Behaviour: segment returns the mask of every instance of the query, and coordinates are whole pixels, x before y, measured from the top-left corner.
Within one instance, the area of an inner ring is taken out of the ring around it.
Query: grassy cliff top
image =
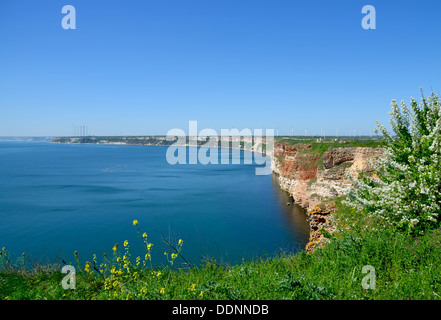
[[[322,149],[332,147],[369,147],[376,148],[385,146],[384,140],[377,138],[360,138],[344,137],[342,138],[330,137],[324,140],[319,137],[276,137],[275,142],[278,143],[290,145],[306,144],[310,144],[313,149]]]

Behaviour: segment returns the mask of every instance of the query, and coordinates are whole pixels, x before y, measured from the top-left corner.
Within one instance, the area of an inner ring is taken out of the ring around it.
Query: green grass
[[[263,259],[257,259],[230,267],[216,265],[211,263],[189,270],[179,270],[168,267],[157,269],[144,268],[133,264],[127,269],[122,268],[121,274],[114,274],[107,272],[76,272],[76,290],[64,290],[61,285],[61,281],[65,275],[61,273],[60,266],[42,268],[32,271],[25,271],[19,264],[12,269],[0,271],[0,299],[9,299],[156,299],[181,300],[194,299],[239,300],[248,299],[343,299],[439,299],[441,295],[441,230],[437,230],[417,238],[378,227],[377,222],[347,207],[338,199],[334,202],[337,210],[334,216],[338,230],[332,235],[333,241],[311,253],[302,252]],[[376,271],[376,290],[363,289],[362,280],[367,274],[361,273],[364,265],[372,265]]]
[[[385,146],[385,141],[381,139],[375,138],[369,138],[365,137],[363,138],[341,137],[343,138],[330,137],[326,140],[320,141],[322,142],[317,142],[317,139],[320,139],[320,137],[310,137],[306,138],[300,137],[276,137],[275,140],[276,143],[285,143],[289,145],[306,144],[317,145],[322,145],[334,147],[372,147],[376,148]]]
[[[59,271],[34,273],[7,272],[0,275],[0,290],[2,298],[17,299],[178,299],[270,299],[438,299],[441,294],[441,258],[440,251],[441,233],[437,231],[416,240],[401,234],[389,234],[384,231],[376,231],[363,238],[359,238],[349,235],[333,241],[325,248],[310,254],[303,252],[296,255],[288,255],[262,260],[249,261],[228,269],[211,265],[185,272],[162,269],[160,277],[156,276],[158,271],[140,270],[139,277],[135,280],[128,273],[120,277],[121,284],[111,290],[104,290],[104,280],[98,276],[77,274],[76,290],[65,290],[60,286],[63,275]],[[361,282],[363,277],[362,268],[365,264],[375,266],[377,278],[375,290],[362,289]]]
[[[386,143],[382,140],[376,139],[367,139],[369,138],[361,139],[347,139],[339,141],[328,141],[318,142],[313,139],[304,139],[304,140],[297,138],[276,138],[276,143],[285,143],[289,145],[307,144],[311,145],[311,149],[307,149],[311,152],[322,154],[330,148],[345,147],[368,147],[375,148],[384,147]]]

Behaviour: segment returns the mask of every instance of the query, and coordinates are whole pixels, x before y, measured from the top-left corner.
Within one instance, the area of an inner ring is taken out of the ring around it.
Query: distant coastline
[[[51,143],[68,144],[89,144],[112,145],[126,145],[149,146],[181,146],[183,147],[196,146],[190,143],[190,137],[185,137],[185,143],[179,143],[177,136],[173,140],[168,141],[166,136],[94,136],[92,137],[57,137],[52,139]],[[234,136],[232,137],[223,137],[219,138],[217,148],[224,148],[225,143],[228,142],[228,149],[237,149],[245,151],[261,153],[265,154],[266,139],[262,138],[262,145],[263,152],[260,152],[253,144],[253,137]],[[209,137],[196,137],[197,147],[203,147],[209,141]]]
[[[0,136],[0,142],[7,141],[15,141],[34,142],[52,142],[54,138],[55,137],[48,137],[44,136],[40,137],[30,136]]]

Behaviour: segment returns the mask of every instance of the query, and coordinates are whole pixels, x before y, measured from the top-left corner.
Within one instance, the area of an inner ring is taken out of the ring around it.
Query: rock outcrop
[[[272,169],[279,177],[280,187],[289,193],[296,203],[308,209],[308,218],[310,225],[310,238],[306,248],[308,252],[313,251],[317,246],[321,246],[335,230],[331,222],[331,216],[335,209],[331,203],[322,203],[322,201],[334,198],[345,194],[351,186],[351,182],[346,175],[347,170],[356,180],[360,173],[370,174],[372,170],[372,161],[383,154],[383,150],[379,148],[363,147],[342,147],[330,148],[323,152],[314,150],[311,144],[301,144],[295,145],[275,144],[272,162]]]
[[[333,211],[334,213],[335,208],[331,203],[325,203],[327,204],[316,205],[313,209],[308,211],[308,218],[310,225],[310,237],[305,249],[309,252],[314,251],[315,247],[321,246],[328,241],[330,236],[335,230],[334,226],[332,225],[331,218]]]
[[[310,150],[312,146],[309,144],[299,144],[294,146],[283,144],[276,144],[274,148],[274,155],[272,163],[272,169],[279,177],[280,187],[288,192],[293,198],[296,203],[310,210],[320,203],[324,200],[340,196],[345,194],[351,185],[350,181],[345,174],[347,170],[354,178],[358,178],[360,172],[369,173],[372,171],[371,161],[382,155],[383,151],[379,148],[363,147],[344,147],[330,148],[323,153]]]

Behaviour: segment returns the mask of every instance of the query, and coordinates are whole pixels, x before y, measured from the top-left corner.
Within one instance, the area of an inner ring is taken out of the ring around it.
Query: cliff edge
[[[315,247],[319,246],[329,240],[323,235],[335,232],[330,218],[334,210],[333,204],[321,202],[344,195],[351,186],[351,182],[346,175],[347,170],[356,180],[360,173],[372,174],[372,161],[383,155],[383,149],[379,147],[364,147],[347,145],[341,146],[335,143],[301,143],[293,145],[288,143],[275,143],[272,163],[272,171],[278,175],[280,187],[290,194],[296,203],[308,209],[308,218],[310,225],[310,239],[306,247],[306,251],[313,251]]]
[[[383,154],[382,148],[364,147],[334,147],[333,145],[324,143],[320,146],[304,143],[293,145],[282,143],[277,143],[274,147],[274,154],[272,164],[272,169],[279,177],[280,187],[291,195],[296,203],[310,210],[320,203],[324,200],[334,198],[345,194],[351,184],[345,173],[347,169],[353,177],[357,178],[361,172],[368,174],[372,172],[371,161],[379,157]]]

